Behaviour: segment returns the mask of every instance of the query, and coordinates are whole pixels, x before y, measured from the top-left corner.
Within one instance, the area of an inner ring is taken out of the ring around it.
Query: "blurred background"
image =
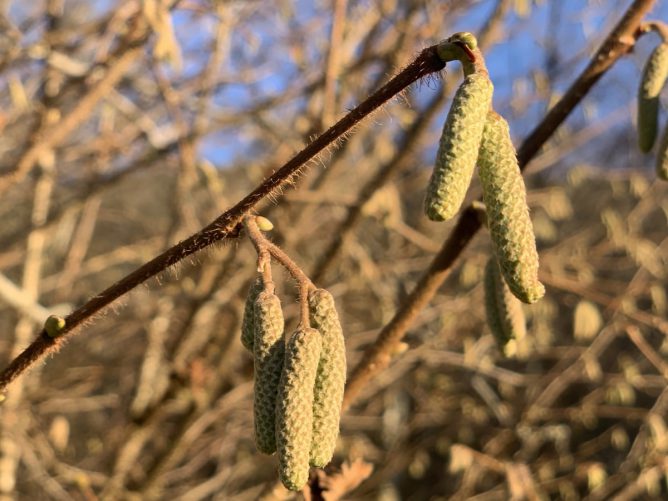
[[[0,264],[0,360],[3,366],[32,340],[49,313],[65,314],[165,249],[209,223],[427,47],[457,31],[472,31],[479,37],[495,87],[494,107],[507,118],[517,145],[572,82],[628,6],[629,0],[486,0],[160,1],[4,1],[0,1]],[[341,436],[323,499],[431,500],[576,499],[660,499],[667,495],[668,329],[668,184],[654,180],[655,153],[641,156],[635,142],[635,101],[641,68],[660,38],[649,33],[607,73],[528,167],[526,178],[547,295],[526,311],[528,332],[511,357],[503,357],[485,323],[481,274],[491,250],[488,235],[480,231],[437,296],[419,316],[390,367],[372,380],[342,419]],[[276,485],[276,459],[256,453],[252,435],[252,359],[239,343],[240,320],[247,289],[255,274],[255,251],[246,239],[202,252],[124,297],[87,325],[57,354],[11,385],[0,411],[0,499],[182,499],[288,499]],[[384,107],[336,148],[321,156],[292,189],[259,208],[276,226],[271,235],[317,283],[333,292],[344,324],[350,369],[401,305],[453,227],[428,221],[422,214],[422,201],[448,105],[462,74],[458,64],[449,64],[440,76],[424,80]],[[295,284],[276,266],[275,275],[290,331],[298,313]],[[668,2],[657,2],[651,18],[668,19]],[[468,199],[481,194],[475,180]]]

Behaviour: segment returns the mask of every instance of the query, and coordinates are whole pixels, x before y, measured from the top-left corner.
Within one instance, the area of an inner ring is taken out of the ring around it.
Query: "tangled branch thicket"
[[[350,372],[334,463],[325,470],[312,470],[308,498],[515,499],[635,499],[666,496],[668,390],[667,251],[668,188],[654,177],[655,161],[639,154],[631,114],[643,64],[656,44],[667,7],[652,0],[614,1],[616,10],[591,2],[577,21],[567,2],[467,1],[280,2],[268,9],[259,2],[160,1],[89,2],[50,0],[34,3],[0,2],[0,73],[2,80],[0,127],[0,298],[5,399],[0,410],[0,497],[11,499],[278,499],[289,495],[276,486],[276,458],[257,455],[253,439],[253,362],[240,343],[243,303],[258,266],[250,242],[238,238],[241,218],[253,208],[272,218],[272,241],[297,260],[316,285],[330,290],[342,315]],[[483,275],[490,251],[489,237],[474,238],[482,225],[474,202],[481,189],[475,184],[456,223],[430,223],[421,212],[444,109],[461,77],[456,64],[415,86],[410,84],[443,68],[433,44],[462,27],[477,34],[495,86],[494,108],[509,120],[514,137],[527,136],[518,149],[539,250],[545,299],[525,308],[526,336],[517,339],[512,358],[504,358],[485,323]],[[282,299],[287,331],[294,331],[304,305],[290,275],[274,273],[272,281]],[[589,16],[603,15],[603,24],[578,44],[563,44]],[[65,317],[65,327],[56,321],[34,339],[49,314]],[[531,27],[547,20],[547,33],[535,35]],[[44,363],[38,363],[66,340],[70,343]],[[372,121],[358,122],[382,105]],[[534,38],[541,48],[525,49]],[[578,78],[569,70],[584,66]]]

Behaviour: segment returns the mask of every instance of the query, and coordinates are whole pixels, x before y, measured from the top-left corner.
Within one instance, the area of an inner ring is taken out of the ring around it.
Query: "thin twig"
[[[315,289],[314,284],[300,267],[282,250],[265,237],[260,230],[256,222],[255,216],[246,216],[244,219],[244,226],[248,233],[250,239],[258,252],[259,260],[265,255],[270,255],[280,263],[289,273],[298,284],[299,288],[299,299],[301,308],[300,313],[300,327],[305,328],[310,327],[308,304],[308,294],[310,290]],[[265,269],[269,263],[264,264]]]

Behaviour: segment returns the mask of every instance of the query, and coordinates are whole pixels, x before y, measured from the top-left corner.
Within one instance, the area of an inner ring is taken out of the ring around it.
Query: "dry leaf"
[[[322,498],[326,501],[337,501],[343,498],[344,495],[354,490],[365,480],[370,476],[373,470],[373,466],[363,460],[358,458],[351,462],[344,462],[341,466],[341,471],[336,473],[328,474],[323,470],[317,471],[319,485],[322,490]]]

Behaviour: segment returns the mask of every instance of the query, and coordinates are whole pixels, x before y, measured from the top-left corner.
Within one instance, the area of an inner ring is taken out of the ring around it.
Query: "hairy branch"
[[[345,116],[302,150],[237,204],[204,228],[156,257],[88,301],[65,318],[66,324],[60,337],[50,338],[43,329],[38,336],[0,375],[0,391],[4,390],[15,378],[48,353],[56,352],[74,330],[111,303],[150,278],[159,274],[186,257],[211,245],[237,235],[242,218],[267,196],[276,195],[294,180],[311,160],[328,147],[334,146],[338,140],[378,108],[412,84],[425,76],[443,69],[445,65],[436,54],[435,45],[421,51],[417,58],[376,92],[352,110]]]

